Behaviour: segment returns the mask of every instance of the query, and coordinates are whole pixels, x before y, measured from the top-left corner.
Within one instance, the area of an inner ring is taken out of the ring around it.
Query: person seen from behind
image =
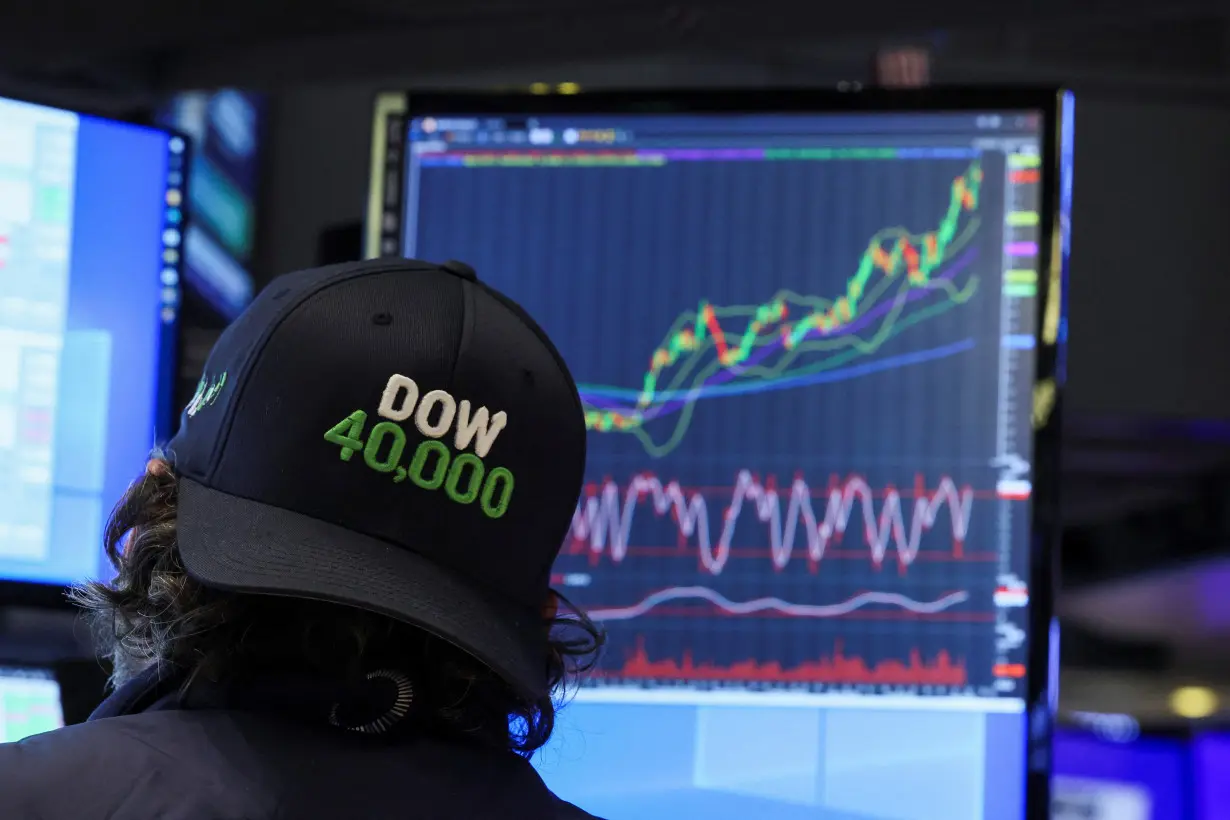
[[[387,259],[303,271],[276,279],[220,337],[177,434],[118,503],[105,531],[106,548],[117,573],[111,583],[88,583],[73,590],[113,667],[114,690],[87,722],[0,746],[0,817],[37,820],[594,820],[550,792],[527,760],[550,739],[561,695],[592,663],[603,637],[588,617],[565,606],[549,586],[552,564],[568,532],[582,484],[586,432],[578,391],[555,347],[520,306],[479,282],[468,265]]]

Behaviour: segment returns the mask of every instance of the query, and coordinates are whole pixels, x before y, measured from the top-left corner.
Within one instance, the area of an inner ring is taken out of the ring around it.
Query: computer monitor
[[[1193,815],[1196,820],[1230,820],[1230,734],[1223,730],[1218,732],[1202,732],[1196,735],[1192,742],[1192,759],[1194,788],[1194,804]]]
[[[1056,731],[1054,742],[1054,795],[1052,820],[1164,820],[1191,817],[1191,778],[1186,743],[1170,738],[1139,737],[1128,741],[1117,742],[1072,729]]]
[[[64,725],[60,699],[60,688],[51,671],[39,668],[6,667],[0,666],[0,743],[14,742],[29,736],[59,728]]]
[[[549,786],[593,812],[615,818],[970,820],[1047,816],[1052,538],[1056,530],[1056,408],[1060,384],[1072,100],[1061,93],[985,90],[975,92],[602,94],[553,97],[388,95],[377,102],[368,252],[468,261],[484,280],[520,301],[554,339],[576,377],[590,432],[587,482],[553,578],[555,586],[607,628],[608,649],[588,683],[560,716],[555,739],[535,760]]]
[[[256,213],[260,178],[259,160],[262,131],[263,99],[258,95],[234,89],[225,89],[214,92],[195,91],[178,94],[155,116],[158,124],[188,135],[193,141],[192,174],[193,184],[188,191],[190,223],[183,240],[185,295],[199,298],[225,321],[233,320],[253,298],[254,286],[250,269],[255,242]]]
[[[141,469],[154,442],[168,433],[172,415],[168,389],[174,375],[173,347],[178,308],[185,140],[168,132],[0,98],[0,604],[33,599],[64,602],[58,587],[105,572],[101,536],[109,508]]]

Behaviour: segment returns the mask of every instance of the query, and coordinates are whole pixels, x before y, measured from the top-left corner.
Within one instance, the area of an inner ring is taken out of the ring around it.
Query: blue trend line
[[[806,374],[778,380],[694,388],[690,390],[665,391],[655,395],[666,401],[674,400],[692,402],[707,398],[768,392],[801,386],[842,381],[873,373],[948,357],[971,349],[976,345],[972,337],[962,341],[930,349],[886,358],[849,367],[811,374]],[[639,391],[625,389],[580,385],[579,391],[583,399],[591,395],[609,398],[634,400],[641,395]]]

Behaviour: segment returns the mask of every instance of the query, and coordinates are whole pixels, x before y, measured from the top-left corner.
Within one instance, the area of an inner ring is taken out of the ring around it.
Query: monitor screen
[[[0,667],[0,743],[14,742],[29,736],[60,728],[63,724],[59,685],[50,671],[39,669]]]
[[[404,162],[394,223],[405,256],[469,261],[483,280],[521,302],[556,342],[577,380],[590,432],[587,482],[552,581],[605,627],[610,638],[604,656],[536,763],[550,787],[588,810],[612,818],[967,820],[1024,817],[1031,587],[1030,553],[1035,353],[1049,216],[1042,184],[1050,119],[1042,110],[677,113],[503,111],[431,107],[412,96],[401,134]]]
[[[173,342],[177,311],[184,140],[156,130],[0,98],[0,346],[0,580],[64,584],[103,572],[102,532],[107,512],[143,463],[171,416],[169,393],[172,359],[162,351]]]
[[[1118,743],[1073,730],[1057,731],[1054,740],[1054,803],[1053,820],[1166,820],[1189,817],[1189,782],[1186,747],[1180,741],[1158,738],[1138,738],[1129,742]]]
[[[199,296],[227,321],[236,317],[253,297],[253,280],[249,270],[254,246],[257,196],[259,185],[259,155],[262,102],[259,96],[232,89],[213,92],[189,92],[178,95],[155,117],[159,124],[190,136],[193,142],[191,185],[188,190],[190,219],[184,240],[184,278],[187,292]]]
[[[1230,733],[1199,733],[1192,741],[1193,778],[1195,785],[1195,806],[1194,815],[1197,820],[1230,820]]]

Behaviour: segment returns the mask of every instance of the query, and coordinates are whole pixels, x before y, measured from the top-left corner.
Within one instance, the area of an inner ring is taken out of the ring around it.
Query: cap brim
[[[456,645],[480,660],[527,697],[536,699],[548,694],[546,675],[547,632],[540,612],[508,602],[498,602],[442,567],[409,550],[295,512],[255,502],[209,488],[181,476],[178,507],[180,553],[188,573],[204,585],[231,591],[298,597],[351,605],[409,623]]]

